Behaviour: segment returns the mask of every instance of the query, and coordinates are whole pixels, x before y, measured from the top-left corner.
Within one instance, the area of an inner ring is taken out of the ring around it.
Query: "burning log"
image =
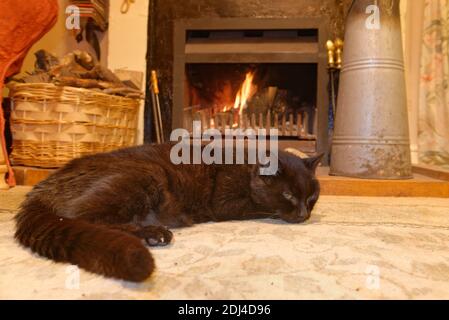
[[[272,101],[269,94],[270,93],[269,88],[265,88],[263,89],[258,91],[247,103],[246,111],[249,113],[253,113],[258,114],[260,113],[265,114],[270,110]]]
[[[279,89],[276,93],[271,110],[273,112],[281,114],[285,113],[288,109],[288,92],[287,90]]]
[[[270,129],[278,129],[278,136],[293,137],[303,139],[313,139],[314,137],[308,133],[309,122],[309,112],[310,106],[298,96],[293,94],[290,90],[273,86],[268,86],[258,89],[257,85],[253,84],[254,72],[248,72],[243,82],[236,93],[234,103],[229,103],[229,92],[225,95],[226,99],[213,100],[218,103],[204,105],[200,102],[198,108],[189,107],[184,109],[185,114],[184,119],[200,119],[203,128],[213,128],[217,129],[224,134],[226,129],[230,129],[239,128],[244,130],[251,129],[266,129],[268,135]],[[193,100],[189,100],[189,105],[195,104]],[[226,90],[220,90],[220,94]],[[190,128],[191,124],[185,127]]]

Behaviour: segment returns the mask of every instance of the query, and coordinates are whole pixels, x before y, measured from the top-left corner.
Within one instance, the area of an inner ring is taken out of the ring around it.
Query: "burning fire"
[[[242,115],[243,111],[247,106],[247,103],[255,93],[258,89],[253,84],[254,75],[255,73],[251,71],[247,73],[246,74],[245,79],[237,93],[234,104],[234,109],[239,109],[239,115]]]

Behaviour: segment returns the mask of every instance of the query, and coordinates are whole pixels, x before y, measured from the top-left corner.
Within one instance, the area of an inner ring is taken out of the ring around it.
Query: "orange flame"
[[[247,102],[249,101],[256,91],[256,87],[253,84],[254,72],[248,72],[245,77],[245,79],[238,92],[235,99],[234,105],[234,109],[239,109],[239,113],[240,115],[244,112],[243,111],[247,106]]]

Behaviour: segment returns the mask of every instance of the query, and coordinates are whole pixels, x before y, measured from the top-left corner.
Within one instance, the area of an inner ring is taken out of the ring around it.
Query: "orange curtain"
[[[0,93],[4,83],[4,79],[19,72],[25,57],[31,46],[53,27],[57,20],[58,8],[57,0],[0,0]],[[6,146],[4,135],[4,127],[5,123],[2,108],[0,108],[0,141],[1,147],[0,152],[3,153],[9,173],[8,183],[11,187],[15,185],[14,176],[7,157]],[[0,106],[3,98],[0,94]]]

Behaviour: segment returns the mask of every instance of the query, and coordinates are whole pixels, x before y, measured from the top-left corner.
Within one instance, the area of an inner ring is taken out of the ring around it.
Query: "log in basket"
[[[101,93],[94,90],[70,87],[62,87],[46,83],[23,84],[13,83],[9,85],[12,103],[11,126],[13,137],[13,151],[11,157],[14,165],[22,165],[49,168],[58,168],[74,158],[90,154],[109,151],[120,148],[134,145],[136,141],[137,117],[140,100]]]

